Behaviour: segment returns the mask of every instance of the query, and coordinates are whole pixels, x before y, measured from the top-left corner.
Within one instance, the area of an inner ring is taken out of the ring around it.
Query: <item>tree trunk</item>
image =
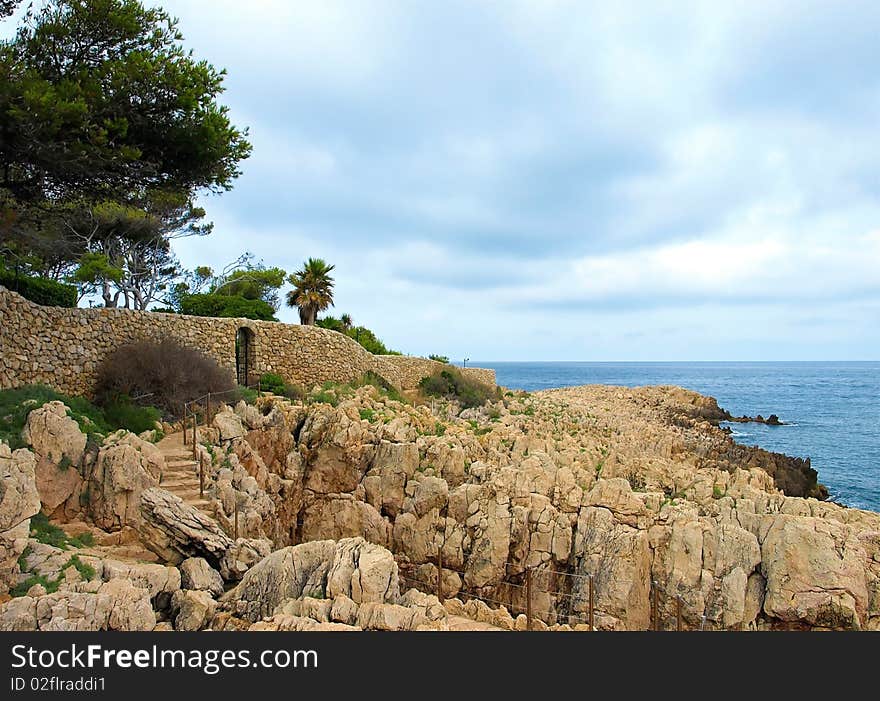
[[[118,298],[119,293],[117,292],[115,296],[111,294],[109,281],[103,279],[102,284],[102,296],[105,308],[115,308]]]

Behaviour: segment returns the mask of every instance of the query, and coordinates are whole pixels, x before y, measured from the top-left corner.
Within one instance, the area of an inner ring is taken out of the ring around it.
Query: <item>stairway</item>
[[[157,444],[165,459],[165,466],[160,481],[160,487],[174,494],[187,503],[202,511],[211,518],[215,518],[215,510],[213,502],[209,499],[200,497],[199,490],[199,465],[193,458],[191,445],[183,445],[183,434],[179,432],[167,436]]]

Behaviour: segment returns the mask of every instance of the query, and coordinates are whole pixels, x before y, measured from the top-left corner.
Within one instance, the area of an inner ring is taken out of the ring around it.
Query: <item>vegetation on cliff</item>
[[[499,390],[467,376],[458,370],[450,366],[422,379],[419,383],[420,390],[429,397],[443,397],[457,400],[465,408],[471,408],[484,405],[491,400],[500,398]]]
[[[354,326],[349,314],[344,314],[339,317],[327,316],[317,320],[314,324],[322,328],[339,332],[353,339],[369,352],[378,355],[400,355],[399,352],[389,349],[376,335],[373,331],[362,325]]]
[[[99,404],[94,403],[82,397],[69,397],[42,385],[33,385],[14,389],[0,390],[0,441],[5,441],[13,450],[26,445],[22,437],[22,431],[32,410],[52,401],[61,401],[67,406],[71,417],[78,423],[82,432],[89,436],[107,435],[119,429],[125,429],[138,434],[155,428],[156,423],[161,417],[160,411],[150,405],[138,406],[125,396],[114,396]]]

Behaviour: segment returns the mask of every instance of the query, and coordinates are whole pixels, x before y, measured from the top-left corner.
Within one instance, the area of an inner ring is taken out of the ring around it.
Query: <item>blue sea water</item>
[[[752,445],[798,457],[808,457],[835,501],[854,507],[880,511],[880,362],[705,362],[653,363],[531,362],[475,362],[471,365],[496,369],[498,383],[506,387],[531,391],[550,388],[591,384],[634,386],[665,384],[678,385],[716,398],[720,406],[737,416],[776,413],[787,425],[774,427],[760,424],[731,424],[734,440],[745,445]]]

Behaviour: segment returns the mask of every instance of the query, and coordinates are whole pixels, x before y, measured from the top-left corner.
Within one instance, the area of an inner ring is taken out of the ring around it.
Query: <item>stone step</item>
[[[165,475],[159,485],[163,487],[170,486],[189,486],[197,488],[200,483],[197,475],[180,476],[169,476]]]
[[[185,497],[199,494],[199,488],[197,484],[193,485],[190,484],[186,485],[179,485],[167,487],[165,485],[161,485],[163,489],[185,500]]]
[[[199,471],[194,465],[190,467],[183,467],[171,470],[165,470],[161,473],[164,476],[179,478],[183,476],[193,476],[198,477]]]
[[[191,446],[182,446],[179,448],[161,450],[162,454],[167,457],[184,458],[188,457],[192,459],[193,453]]]
[[[171,468],[183,466],[198,465],[198,462],[197,462],[191,458],[184,458],[169,460],[166,458],[165,464],[167,468]]]

